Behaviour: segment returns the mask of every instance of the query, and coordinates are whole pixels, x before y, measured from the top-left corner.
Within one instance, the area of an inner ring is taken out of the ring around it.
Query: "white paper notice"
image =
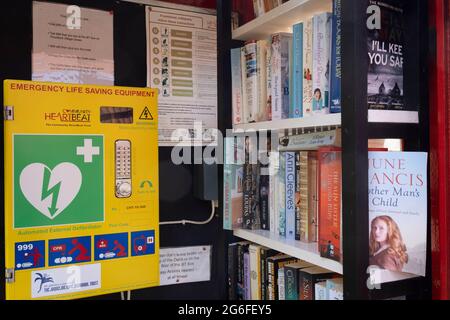
[[[200,246],[196,247],[166,248],[160,248],[160,286],[194,282],[209,281],[210,279],[211,251],[211,246]]]
[[[113,12],[83,8],[61,4],[33,2],[33,43],[32,66],[32,80],[39,81],[73,83],[107,85],[114,85],[113,29]]]
[[[50,296],[67,294],[77,292],[97,289],[101,288],[101,264],[93,264],[91,265],[73,266],[61,268],[35,271],[31,273],[32,298],[37,298]]]
[[[198,145],[205,145],[216,139],[209,129],[217,129],[217,46],[216,17],[211,15],[154,7],[147,7],[147,27],[148,87],[159,88],[159,140],[160,146],[174,146],[181,140]]]

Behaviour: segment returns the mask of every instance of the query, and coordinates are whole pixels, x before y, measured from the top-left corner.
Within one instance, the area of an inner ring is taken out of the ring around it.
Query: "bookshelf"
[[[278,131],[290,129],[312,128],[316,127],[337,126],[341,126],[341,114],[329,114],[325,115],[316,115],[309,117],[294,119],[287,119],[264,122],[259,122],[255,123],[234,125],[233,128],[236,132],[237,130],[244,131],[260,131],[265,130]]]
[[[250,230],[238,229],[233,231],[235,236],[270,248],[308,262],[339,274],[343,274],[343,270],[342,266],[339,262],[328,259],[322,258],[318,252],[317,243],[305,243],[293,240],[289,240],[276,234],[263,230]]]
[[[312,16],[314,13],[330,11],[332,3],[330,0],[291,0],[289,1],[242,26],[234,30],[231,37],[235,40],[247,41],[248,40],[262,40],[277,32],[292,32],[291,27],[296,23],[303,20],[304,18]]]
[[[428,39],[426,11],[427,1],[417,0],[405,1],[405,11],[407,35],[405,41],[406,58],[411,68],[405,68],[405,77],[413,80],[406,84],[406,104],[421,106],[418,124],[415,118],[401,123],[393,123],[392,119],[370,119],[367,107],[367,36],[366,32],[367,6],[366,1],[354,0],[342,0],[342,114],[321,115],[309,118],[290,119],[248,124],[232,125],[232,118],[230,49],[242,46],[244,40],[263,40],[275,32],[291,31],[291,26],[318,12],[331,11],[332,0],[291,0],[231,32],[231,4],[225,0],[217,0],[219,42],[219,67],[218,71],[219,85],[219,127],[223,132],[231,128],[235,131],[276,131],[280,134],[291,129],[334,127],[342,127],[342,236],[343,264],[320,257],[316,246],[283,238],[267,231],[259,230],[233,230],[229,243],[244,239],[277,250],[343,275],[345,300],[378,299],[406,296],[415,299],[431,297],[431,236],[428,237],[427,260],[427,277],[420,277],[404,274],[403,278],[393,282],[393,273],[381,272],[380,276],[383,284],[375,290],[368,285],[369,246],[368,231],[369,222],[368,211],[368,140],[396,138],[405,140],[405,151],[428,151],[428,120],[427,73],[426,68]],[[427,234],[431,233],[431,221],[429,217]],[[226,261],[226,248],[224,248],[224,261]],[[223,183],[223,171],[219,181]]]

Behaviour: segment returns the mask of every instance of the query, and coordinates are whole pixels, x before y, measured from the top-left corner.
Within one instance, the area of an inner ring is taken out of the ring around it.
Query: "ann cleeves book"
[[[425,277],[426,267],[427,225],[427,153],[411,152],[369,152],[369,265],[396,272],[405,272]]]

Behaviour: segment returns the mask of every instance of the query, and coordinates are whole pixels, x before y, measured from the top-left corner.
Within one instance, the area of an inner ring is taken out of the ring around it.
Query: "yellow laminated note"
[[[72,299],[155,286],[159,285],[159,239],[157,93],[155,89],[141,88],[82,85],[6,80],[4,86],[5,253],[7,273],[6,299]]]

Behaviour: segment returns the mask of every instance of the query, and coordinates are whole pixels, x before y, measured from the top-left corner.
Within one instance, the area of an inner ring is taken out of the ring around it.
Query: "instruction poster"
[[[189,144],[202,145],[207,144],[215,139],[210,129],[217,128],[217,46],[216,17],[212,15],[155,7],[147,7],[147,26],[148,86],[159,90],[159,141],[161,146],[173,146],[181,140]]]
[[[71,299],[155,286],[159,285],[159,245],[157,95],[155,90],[146,88],[77,85],[43,82],[5,80],[4,84],[5,126],[4,142],[5,148],[5,259],[7,271],[6,299]]]
[[[113,29],[113,12],[84,8],[70,5],[33,1],[33,42],[32,65],[32,80],[39,81],[105,85],[114,85]]]

